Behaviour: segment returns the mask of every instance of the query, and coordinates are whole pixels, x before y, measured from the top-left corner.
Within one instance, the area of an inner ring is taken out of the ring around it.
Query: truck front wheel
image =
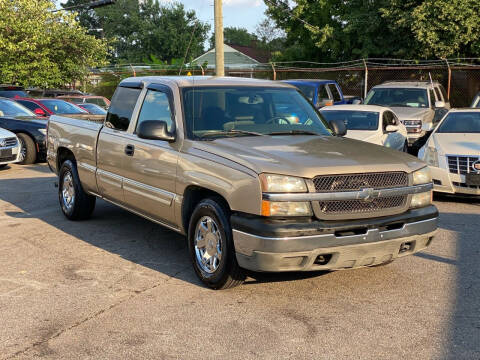
[[[228,216],[229,212],[220,199],[210,198],[201,201],[194,210],[190,220],[188,234],[188,240],[189,250],[194,269],[200,280],[207,286],[213,289],[227,289],[242,284],[245,279],[244,271],[238,265],[235,253],[231,228]]]
[[[59,200],[62,211],[69,220],[83,220],[89,218],[93,212],[95,207],[96,198],[86,193],[83,189],[80,182],[76,165],[72,160],[66,160],[61,166],[59,173]]]

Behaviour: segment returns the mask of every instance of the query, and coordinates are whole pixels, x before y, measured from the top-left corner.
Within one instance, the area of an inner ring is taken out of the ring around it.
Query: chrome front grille
[[[465,175],[469,173],[474,173],[472,165],[476,162],[480,160],[480,156],[471,156],[451,155],[447,155],[448,165],[450,173]]]
[[[4,140],[4,144],[5,143],[3,147],[13,147],[17,145],[17,139],[13,137],[9,138],[7,138]]]
[[[318,202],[318,207],[314,206],[317,217],[323,219],[335,219],[348,218],[353,216],[364,217],[382,216],[382,212],[395,213],[403,211],[407,206],[408,195],[400,196],[385,197],[367,200],[355,199],[357,200],[336,200],[322,201]],[[359,191],[370,188],[377,189],[408,187],[408,174],[404,172],[379,172],[377,173],[369,173],[326,176],[318,176],[313,179],[316,192],[336,192]]]
[[[373,173],[353,174],[326,176],[318,176],[313,179],[316,191],[317,192],[348,191],[355,191],[367,188],[372,188],[376,189],[400,187],[408,186],[408,175],[404,172],[382,172],[380,173]]]

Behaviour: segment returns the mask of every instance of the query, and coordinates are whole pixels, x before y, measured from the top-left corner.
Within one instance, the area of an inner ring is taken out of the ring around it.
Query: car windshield
[[[29,95],[25,92],[21,90],[0,90],[0,97],[14,98],[17,97],[28,97]]]
[[[365,104],[370,105],[378,105],[392,107],[402,107],[425,108],[429,107],[428,97],[426,89],[408,88],[373,88],[368,94],[365,101]]]
[[[310,103],[296,89],[283,88],[238,86],[236,87],[206,87],[184,88],[183,93],[183,99],[187,136],[191,139],[210,140],[221,137],[242,136],[275,135],[286,134],[332,135],[326,122]]]
[[[14,101],[4,99],[0,99],[0,116],[6,116],[19,117],[24,116],[29,117],[33,116],[34,118],[36,115],[28,109],[22,105]]]
[[[96,115],[106,115],[107,113],[107,111],[101,107],[95,104],[87,103],[85,103],[80,105],[82,108],[86,110],[90,113]]]
[[[315,87],[311,85],[303,84],[294,84],[304,95],[306,97],[312,102],[314,101]]]
[[[55,100],[51,99],[53,100],[40,100],[40,102],[44,105],[51,111],[54,113],[59,114],[83,114],[88,112],[72,104],[62,100]]]
[[[341,110],[325,110],[321,111],[322,115],[329,121],[336,120],[340,120],[344,121],[348,130],[366,130],[372,131],[378,129],[379,121],[379,112],[367,111]]]
[[[452,112],[445,118],[438,128],[437,133],[480,133],[480,112]]]

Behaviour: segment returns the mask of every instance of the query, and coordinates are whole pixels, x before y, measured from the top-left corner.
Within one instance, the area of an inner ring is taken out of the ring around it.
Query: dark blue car
[[[322,80],[300,79],[288,80],[283,81],[296,87],[318,108],[331,105],[351,104],[354,101],[361,98],[351,96],[345,97],[338,83],[333,80]]]
[[[8,130],[16,134],[21,144],[20,164],[31,164],[40,161],[46,161],[46,137],[47,119],[38,118],[34,113],[18,103],[7,98],[0,98],[0,127]]]

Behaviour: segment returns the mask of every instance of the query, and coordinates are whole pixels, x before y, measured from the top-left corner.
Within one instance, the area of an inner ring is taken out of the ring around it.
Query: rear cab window
[[[342,98],[338,89],[336,85],[334,84],[330,84],[328,85],[331,93],[333,97],[334,102],[339,102],[343,99]]]
[[[118,131],[125,131],[128,129],[135,106],[141,92],[141,88],[137,87],[119,86],[112,97],[112,102],[105,120],[105,126]]]

